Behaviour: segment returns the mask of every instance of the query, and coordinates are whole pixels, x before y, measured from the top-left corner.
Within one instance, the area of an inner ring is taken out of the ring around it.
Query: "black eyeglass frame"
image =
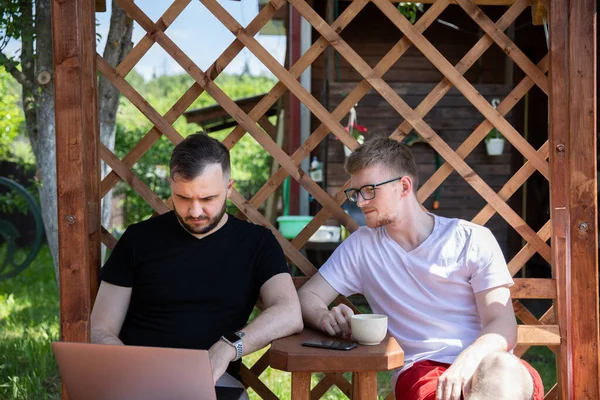
[[[405,176],[401,176],[396,178],[376,184],[370,184],[364,185],[359,188],[347,188],[344,192],[349,202],[356,203],[358,200],[358,195],[362,196],[364,200],[371,200],[375,198],[376,194],[375,188],[401,179]],[[368,187],[372,188],[373,192],[373,197],[366,198],[362,191],[363,189]],[[355,200],[353,200],[350,194],[351,191],[356,191],[357,195]]]

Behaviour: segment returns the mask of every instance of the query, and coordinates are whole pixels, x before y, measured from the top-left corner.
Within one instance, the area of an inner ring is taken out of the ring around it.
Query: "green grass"
[[[529,349],[527,352],[522,358],[532,365],[537,370],[541,377],[544,384],[545,394],[556,384],[557,380],[555,363],[557,362],[554,354],[547,346],[540,347],[536,346]]]
[[[28,399],[60,399],[61,384],[58,372],[50,346],[51,341],[59,339],[59,306],[57,285],[55,281],[51,255],[47,247],[43,247],[37,258],[27,269],[17,276],[5,281],[0,281],[0,399],[15,400]],[[541,373],[546,392],[556,383],[555,355],[547,347],[532,347],[524,357]],[[268,368],[259,377],[280,399],[289,399],[291,395],[291,374]],[[391,373],[378,373],[379,399],[384,398],[391,390],[389,383]],[[251,367],[267,350],[267,348],[243,358],[245,366]],[[334,387],[325,394],[323,398],[329,400],[346,398],[338,388]],[[324,374],[313,374],[312,381],[313,388],[321,380]],[[261,398],[250,388],[250,398],[254,400]]]
[[[31,265],[20,274],[5,281],[0,281],[0,399],[60,399],[60,381],[56,364],[50,346],[50,342],[59,338],[59,309],[58,290],[54,276],[53,264],[49,249],[45,246]]]

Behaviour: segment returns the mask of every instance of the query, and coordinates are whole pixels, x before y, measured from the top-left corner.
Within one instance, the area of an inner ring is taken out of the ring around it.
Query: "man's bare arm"
[[[118,337],[127,313],[132,292],[132,288],[113,285],[103,281],[100,286],[91,315],[91,339],[92,343],[97,343],[119,345],[123,345],[122,341]]]
[[[282,273],[271,278],[261,286],[260,295],[265,308],[249,325],[240,328],[245,334],[243,341],[243,354],[249,354],[264,347],[276,339],[300,332],[303,328],[302,318],[297,294],[290,274]],[[213,370],[213,377],[216,382],[225,371],[230,362],[235,358],[236,352],[234,348],[220,339],[208,350]]]
[[[325,332],[333,336],[339,335],[344,336],[351,336],[350,322],[350,318],[354,313],[348,306],[341,304],[329,310],[328,306],[339,294],[318,272],[307,282],[301,287],[298,293],[302,310],[302,316],[307,325]]]
[[[244,354],[253,352],[262,348],[276,339],[290,335],[299,332],[303,329],[303,325],[301,311],[297,293],[290,275],[286,273],[281,273],[269,279],[261,288],[260,295],[265,309],[250,323],[243,330],[246,335],[244,338]]]

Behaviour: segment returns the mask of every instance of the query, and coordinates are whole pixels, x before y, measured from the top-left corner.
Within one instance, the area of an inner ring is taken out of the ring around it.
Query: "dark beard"
[[[186,222],[184,218],[183,219],[175,209],[175,212],[177,218],[182,226],[190,233],[194,235],[210,233],[219,223],[223,217],[225,213],[226,209],[226,200],[217,216],[209,220],[208,226],[200,227],[195,227],[190,225]],[[201,219],[208,219],[208,217],[204,217],[206,218]],[[191,220],[192,218],[187,217]]]

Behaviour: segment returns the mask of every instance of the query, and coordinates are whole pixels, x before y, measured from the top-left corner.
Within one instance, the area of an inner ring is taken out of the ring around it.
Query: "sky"
[[[193,0],[165,32],[204,72],[213,63],[234,39],[233,34],[197,0]],[[147,80],[155,76],[183,73],[183,70],[156,42],[134,69]],[[242,26],[247,26],[258,13],[258,0],[217,0]],[[245,49],[225,69],[225,73],[236,74],[242,73],[247,62],[251,75],[273,75],[249,50]],[[254,37],[282,64],[285,56],[286,41],[284,36],[271,36],[258,34]],[[136,4],[151,20],[156,21],[164,12],[172,2],[161,0],[136,0]],[[102,55],[108,33],[110,17],[111,0],[107,0],[107,12],[96,13],[97,23],[97,33],[102,37],[97,44],[97,52]],[[133,33],[133,41],[134,45],[145,35],[145,31],[135,22]],[[14,54],[19,48],[19,43],[11,42],[5,50],[9,54]]]
[[[166,31],[167,35],[204,71],[213,63],[234,39],[234,35],[207,9],[197,0],[193,0]],[[183,70],[158,44],[154,44],[134,69],[148,80],[153,76],[159,75],[183,73]],[[217,0],[243,27],[247,26],[258,13],[258,0],[252,0],[234,1],[230,0]],[[230,63],[225,73],[242,73],[247,62],[251,75],[271,74],[249,50],[245,49]],[[269,36],[260,34],[254,37],[282,64],[284,59],[286,42],[284,36]],[[169,1],[143,0],[137,0],[136,4],[151,20],[156,21],[172,2]],[[108,11],[96,14],[98,22],[97,32],[103,37],[97,45],[98,52],[102,54],[108,32],[110,19],[110,0],[107,0]],[[133,33],[133,43],[137,43],[144,35],[145,31],[135,22]]]

